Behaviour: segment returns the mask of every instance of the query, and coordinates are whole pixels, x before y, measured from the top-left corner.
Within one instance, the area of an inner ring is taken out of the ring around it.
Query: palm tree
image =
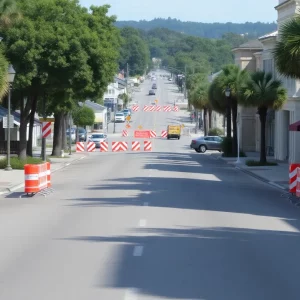
[[[204,135],[208,135],[207,117],[207,113],[210,107],[208,97],[208,90],[209,86],[208,82],[204,81],[202,81],[198,83],[198,85],[191,91],[190,95],[190,99],[191,103],[196,109],[201,110],[203,109],[203,115],[204,131]]]
[[[278,80],[274,80],[271,73],[266,73],[262,71],[258,71],[251,74],[249,79],[241,88],[239,94],[239,98],[243,105],[246,106],[257,107],[257,112],[259,116],[261,125],[260,163],[263,165],[267,163],[266,154],[266,121],[268,109],[272,109],[276,110],[280,109],[283,105],[287,98],[287,94],[280,81]]]
[[[240,88],[249,78],[249,74],[247,70],[241,70],[239,66],[235,65],[228,65],[222,68],[222,72],[218,77],[219,87],[220,91],[225,93],[225,89],[229,87],[231,91],[230,98],[230,104],[232,115],[233,142],[232,147],[233,153],[236,157],[239,150],[237,147],[237,116],[239,97],[239,92]],[[227,114],[229,119],[230,115],[231,114]]]
[[[277,42],[273,52],[277,69],[282,74],[290,77],[300,79],[300,17],[298,14],[297,16],[288,21],[282,25],[279,34],[281,40]]]

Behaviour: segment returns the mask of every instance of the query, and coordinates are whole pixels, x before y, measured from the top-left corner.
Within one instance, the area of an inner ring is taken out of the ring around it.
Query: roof
[[[278,31],[273,31],[275,32],[272,32],[258,38],[260,40],[262,40],[270,38],[277,37],[278,35]]]
[[[263,50],[263,44],[258,40],[251,40],[247,42],[242,44],[239,46],[233,49],[232,50],[232,51],[244,49],[253,50]]]
[[[14,117],[14,124],[18,126],[20,126],[20,121],[21,117],[20,113],[13,111],[12,110],[11,115],[15,116]],[[7,116],[8,112],[8,109],[4,108],[5,107],[0,106],[0,116],[1,122],[3,117]],[[34,124],[39,126],[40,125],[42,124],[39,120],[35,118],[35,120]]]
[[[291,1],[289,0],[281,0],[279,4],[280,5],[275,6],[275,9],[277,9],[282,6],[288,3],[289,2]]]
[[[99,111],[102,112],[107,109],[106,107],[94,102],[90,100],[86,100],[84,104],[87,106],[95,111]],[[79,105],[82,106],[83,104],[82,102],[79,102]]]

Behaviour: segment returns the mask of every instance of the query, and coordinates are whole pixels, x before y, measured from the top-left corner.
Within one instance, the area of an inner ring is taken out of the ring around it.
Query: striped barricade
[[[84,152],[85,150],[85,146],[84,142],[77,142],[76,145],[76,152]]]
[[[300,164],[297,164],[293,163],[295,164],[290,164],[289,171],[289,192],[295,194],[296,194],[297,180],[297,168],[300,168]]]
[[[164,106],[163,109],[164,112],[171,112],[172,110],[171,106]]]
[[[108,142],[101,142],[100,145],[100,152],[108,152]]]
[[[94,152],[96,148],[95,143],[93,142],[88,142],[87,145],[87,152]]]
[[[155,138],[157,135],[155,131],[150,131],[150,138]]]
[[[122,137],[128,137],[128,131],[126,130],[122,130]]]
[[[144,151],[152,151],[152,142],[150,141],[144,141]]]
[[[165,130],[161,131],[161,136],[162,138],[166,138],[167,136],[167,132],[168,131]]]
[[[127,151],[128,149],[128,143],[126,142],[112,142],[112,152],[118,152]]]
[[[135,151],[140,151],[141,146],[140,148],[140,142],[138,141],[132,141],[132,149],[130,150]]]

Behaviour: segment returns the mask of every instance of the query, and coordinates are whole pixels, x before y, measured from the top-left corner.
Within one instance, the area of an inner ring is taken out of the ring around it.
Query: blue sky
[[[231,22],[235,23],[254,22],[258,21],[265,22],[271,22],[276,21],[277,16],[274,7],[278,4],[279,0],[193,0],[79,0],[83,6],[111,4],[111,8],[109,14],[117,15],[118,20],[142,20],[140,19],[150,20],[156,17],[166,18],[170,17],[179,19],[183,21],[191,21],[211,23],[216,22]]]

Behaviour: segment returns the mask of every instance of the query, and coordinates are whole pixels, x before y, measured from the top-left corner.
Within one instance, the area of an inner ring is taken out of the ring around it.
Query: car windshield
[[[80,133],[85,133],[85,129],[81,128],[79,128],[78,131]]]
[[[117,113],[116,116],[124,116],[124,114],[122,113]]]
[[[93,139],[100,139],[104,138],[104,134],[94,134],[90,137]]]

